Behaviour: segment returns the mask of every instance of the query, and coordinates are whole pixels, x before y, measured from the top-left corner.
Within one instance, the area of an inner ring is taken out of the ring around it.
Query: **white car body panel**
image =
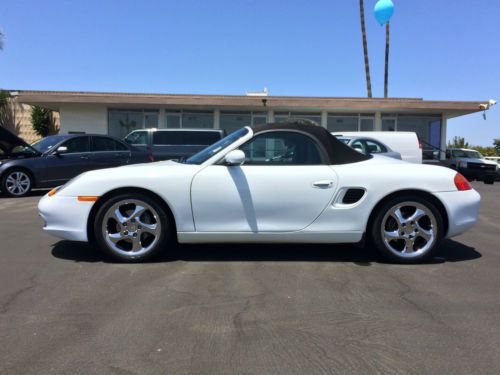
[[[44,195],[39,204],[39,211],[46,224],[44,230],[60,238],[87,242],[87,225],[94,202],[79,202],[77,196],[92,196],[101,197],[122,188],[139,188],[152,192],[166,202],[174,217],[179,242],[291,242],[324,243],[358,242],[366,231],[370,215],[377,204],[389,194],[403,190],[418,190],[431,194],[441,202],[446,210],[449,226],[446,236],[451,237],[460,234],[476,222],[480,197],[474,190],[458,191],[454,183],[455,171],[447,168],[421,164],[413,164],[387,157],[375,156],[369,160],[349,164],[304,166],[236,166],[214,165],[224,155],[250,138],[249,134],[200,165],[182,164],[168,161],[136,165],[86,172],[69,183],[52,196]],[[353,204],[342,204],[341,198],[347,188],[363,188],[366,192],[362,199]]]
[[[307,166],[264,166],[256,165],[227,167],[222,165],[213,165],[205,168],[196,174],[193,180],[191,189],[193,212],[196,230],[200,232],[262,232],[297,231],[306,227],[315,220],[332,200],[335,188],[336,175],[330,167],[325,165]]]
[[[385,144],[395,151],[401,154],[402,160],[412,163],[421,164],[422,162],[422,150],[419,146],[419,141],[416,133],[412,132],[375,131],[368,131],[366,132],[332,132],[331,134],[339,136],[342,135],[352,137],[368,137],[379,141]]]

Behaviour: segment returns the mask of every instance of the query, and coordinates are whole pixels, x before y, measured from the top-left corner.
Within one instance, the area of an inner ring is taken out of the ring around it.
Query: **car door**
[[[332,200],[336,184],[336,174],[325,162],[324,154],[313,139],[302,133],[290,131],[273,131],[260,134],[252,139],[240,148],[246,154],[246,162],[241,166],[211,165],[203,169],[193,178],[191,190],[193,214],[197,232],[255,232],[297,231],[306,227],[316,219]]]
[[[56,149],[46,157],[43,175],[46,177],[46,181],[48,184],[55,185],[66,182],[68,180],[89,169],[92,165],[90,147],[90,136],[79,136],[68,139],[55,147],[59,147],[63,146],[68,149],[63,153],[58,153]]]
[[[112,138],[104,136],[92,136],[92,164],[91,169],[98,169],[114,167],[127,164],[130,158],[130,151],[125,145]]]

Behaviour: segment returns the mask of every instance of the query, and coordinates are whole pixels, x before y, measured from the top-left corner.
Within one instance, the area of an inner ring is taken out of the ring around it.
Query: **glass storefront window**
[[[394,118],[382,118],[382,130],[385,131],[395,131],[396,129],[396,119]]]
[[[312,121],[317,124],[321,126],[321,114],[317,113],[307,113],[287,112],[276,112],[274,118],[275,116],[275,122],[284,122],[288,120],[298,120],[303,119]]]
[[[373,131],[374,129],[374,119],[372,118],[360,118],[359,129],[361,131]]]
[[[165,127],[168,128],[180,128],[181,126],[181,114],[179,113],[173,113],[167,112],[165,115]]]
[[[145,127],[145,113],[141,110],[108,110],[108,134],[115,137],[119,138],[123,138],[127,135],[134,130],[141,129]],[[156,117],[156,123],[155,128],[157,125],[158,117]]]
[[[397,131],[409,131],[417,133],[419,140],[422,141],[424,148],[427,146],[433,148],[440,148],[441,136],[441,117],[411,116],[404,116],[398,116],[397,123]]]
[[[225,130],[227,135],[245,126],[250,126],[252,122],[252,116],[250,112],[244,113],[225,112],[221,112],[220,119],[220,128]]]
[[[209,112],[183,112],[182,117],[182,128],[214,128],[214,120],[213,113]]]
[[[357,116],[328,116],[327,123],[327,129],[332,132],[347,131],[358,131],[358,127],[359,117]]]

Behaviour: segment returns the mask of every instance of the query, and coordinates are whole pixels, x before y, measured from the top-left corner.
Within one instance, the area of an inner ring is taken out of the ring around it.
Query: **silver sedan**
[[[356,137],[352,136],[337,136],[337,140],[338,139],[352,148],[361,153],[366,154],[375,154],[390,157],[401,160],[402,158],[400,153],[392,150],[391,148],[379,141],[375,139],[368,137],[364,137],[360,136]]]

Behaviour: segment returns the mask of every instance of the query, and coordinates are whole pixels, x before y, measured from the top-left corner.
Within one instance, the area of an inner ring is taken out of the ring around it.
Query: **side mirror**
[[[65,146],[61,146],[56,149],[55,154],[63,154],[67,152],[68,150],[69,149]]]
[[[225,161],[227,165],[234,166],[242,165],[245,161],[245,154],[243,151],[239,150],[231,150],[225,157]]]

